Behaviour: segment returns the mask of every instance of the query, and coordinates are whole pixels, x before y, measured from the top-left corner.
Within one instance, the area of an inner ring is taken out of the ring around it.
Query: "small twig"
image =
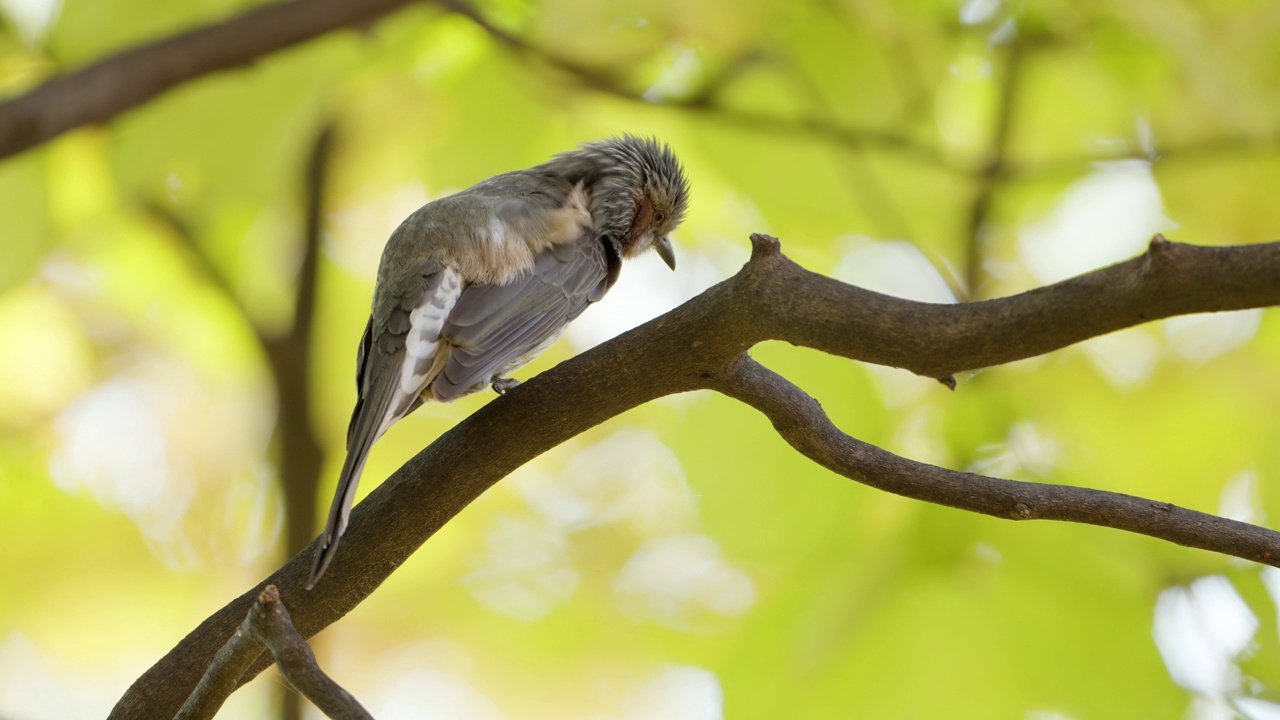
[[[916,238],[911,222],[901,209],[897,200],[876,171],[867,142],[850,142],[846,139],[837,143],[845,148],[848,152],[831,154],[833,159],[851,187],[850,197],[853,203],[859,204],[879,237],[912,240]],[[838,127],[838,123],[823,118],[835,117],[837,113],[825,97],[817,82],[797,63],[791,62],[787,69],[795,87],[803,93],[807,104],[816,108],[817,116],[805,122]]]
[[[285,679],[329,718],[336,720],[374,720],[354,697],[323,672],[310,648],[295,628],[275,585],[267,585],[260,593],[237,630],[212,660],[200,682],[176,716],[174,720],[207,720],[213,717],[236,686],[236,682],[264,647],[270,651]]]
[[[288,682],[327,716],[336,720],[373,720],[371,716],[354,697],[334,681],[320,668],[310,647],[296,630],[275,586],[267,585],[249,617],[253,638],[267,647],[275,659],[283,675]]]
[[[240,678],[253,660],[261,654],[262,648],[253,638],[250,627],[253,616],[260,603],[255,603],[235,631],[209,662],[203,675],[175,716],[173,720],[208,720],[216,715],[217,711],[236,688]]]

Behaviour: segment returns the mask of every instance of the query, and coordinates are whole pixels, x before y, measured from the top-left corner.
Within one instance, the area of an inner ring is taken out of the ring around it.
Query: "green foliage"
[[[130,682],[212,610],[257,581],[283,559],[277,406],[263,341],[288,330],[294,317],[309,153],[322,126],[334,124],[310,359],[311,427],[326,452],[319,498],[333,491],[353,394],[351,374],[382,245],[395,223],[424,202],[594,138],[627,132],[662,137],[685,161],[694,191],[690,219],[676,235],[680,272],[632,264],[616,292],[522,376],[528,377],[628,326],[664,310],[737,270],[752,230],[780,235],[786,253],[809,268],[895,293],[952,285],[966,301],[1021,291],[1137,252],[1155,229],[1184,242],[1227,244],[1274,240],[1279,226],[1280,16],[1274,3],[872,2],[493,0],[476,11],[532,49],[511,48],[468,17],[415,5],[364,29],[339,31],[243,68],[199,78],[99,127],[80,129],[0,164],[0,578],[0,714],[17,718],[99,717]],[[710,717],[720,690],[726,717],[1134,718],[1179,716],[1195,698],[1172,679],[1152,636],[1157,597],[1206,575],[1226,575],[1260,622],[1228,697],[1280,701],[1279,583],[1252,565],[1095,527],[1000,521],[891,497],[830,474],[795,453],[756,412],[719,395],[700,393],[643,406],[530,463],[455,519],[361,607],[316,640],[324,665],[380,717],[397,717],[389,707],[453,697],[460,717]],[[953,394],[934,381],[771,342],[753,354],[815,396],[845,432],[911,458],[997,476],[1109,489],[1263,522],[1280,515],[1280,317],[1271,311],[1154,323],[1010,366],[966,374]],[[68,0],[49,26],[31,35],[9,1],[0,41],[0,92],[14,94],[51,75],[248,8],[238,1]],[[365,473],[364,493],[427,443],[490,399],[488,394],[421,409],[381,440]],[[224,717],[269,717],[261,681],[225,710]]]

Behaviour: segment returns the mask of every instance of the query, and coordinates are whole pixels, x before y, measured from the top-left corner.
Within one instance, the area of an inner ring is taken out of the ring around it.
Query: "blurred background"
[[[898,296],[940,302],[992,298],[1052,282],[1141,252],[1152,234],[1209,245],[1274,241],[1280,233],[1280,2],[1266,1],[752,0],[477,0],[476,6],[425,2],[183,85],[136,109],[0,161],[0,711],[5,720],[102,718],[133,680],[210,613],[251,586],[314,536],[333,489],[354,392],[353,369],[381,248],[393,227],[416,207],[498,172],[532,165],[583,141],[628,132],[663,138],[685,162],[694,192],[673,275],[653,256],[628,265],[617,288],[521,377],[528,377],[675,306],[736,271],[749,254],[748,232],[776,233],[786,253],[810,269]],[[708,392],[653,401],[522,467],[449,524],[364,604],[313,641],[324,666],[381,720],[820,718],[1280,718],[1280,572],[1118,531],[1053,523],[1016,524],[892,497],[825,472],[789,449],[755,411]],[[935,381],[774,343],[753,354],[813,394],[847,433],[917,460],[1004,477],[1127,492],[1264,524],[1280,513],[1280,314],[1270,310],[1171,319],[1107,336],[1047,356],[962,376],[954,394]],[[250,10],[245,0],[0,0],[0,92],[7,98],[120,51]],[[394,428],[372,453],[361,494],[490,397],[487,392],[450,405],[428,405]],[[271,671],[231,698],[221,718],[312,718]]]

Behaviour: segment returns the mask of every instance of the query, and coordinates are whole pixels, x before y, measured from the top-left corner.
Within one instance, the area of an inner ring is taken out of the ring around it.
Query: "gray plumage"
[[[491,386],[500,392],[516,383],[506,377],[551,345],[569,323],[606,293],[618,277],[622,262],[653,248],[673,270],[675,258],[667,235],[683,221],[689,190],[681,165],[670,149],[654,140],[626,136],[588,144],[533,168],[497,175],[457,194],[428,203],[405,220],[390,237],[381,260],[371,314],[357,353],[357,400],[348,430],[347,454],[307,588],[313,587],[332,559],[346,523],[369,449],[388,428],[426,401],[449,401]]]

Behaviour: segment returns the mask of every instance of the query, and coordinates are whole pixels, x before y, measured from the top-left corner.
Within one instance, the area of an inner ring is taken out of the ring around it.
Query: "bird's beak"
[[[676,260],[672,246],[669,237],[664,236],[657,239],[654,243],[654,247],[661,258],[670,269],[674,271],[676,268]]]

